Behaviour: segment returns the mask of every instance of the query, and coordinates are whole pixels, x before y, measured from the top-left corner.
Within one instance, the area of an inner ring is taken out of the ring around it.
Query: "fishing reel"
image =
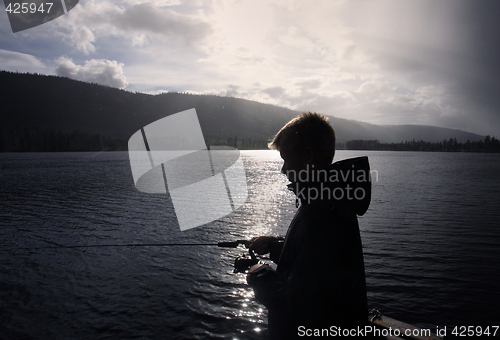
[[[245,254],[241,256],[236,258],[234,264],[234,269],[233,273],[245,273],[252,266],[259,263],[259,261],[253,251],[249,250],[249,256]]]
[[[244,254],[236,258],[234,264],[234,269],[233,273],[245,273],[252,266],[259,263],[259,261],[253,251],[249,249],[249,255]],[[252,242],[248,240],[236,240],[238,241],[226,242],[219,242],[218,245],[220,247],[224,247],[235,248],[239,245],[244,245],[248,247]]]

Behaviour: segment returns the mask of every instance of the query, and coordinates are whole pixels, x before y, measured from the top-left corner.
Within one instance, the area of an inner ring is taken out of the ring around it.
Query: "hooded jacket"
[[[289,187],[301,201],[301,205],[291,223],[281,248],[271,253],[271,259],[278,264],[275,272],[269,266],[258,273],[249,281],[253,288],[257,299],[268,307],[268,322],[271,339],[285,339],[300,338],[300,329],[326,329],[335,326],[343,329],[366,325],[368,317],[367,312],[366,287],[363,256],[357,216],[363,215],[367,211],[371,198],[370,168],[367,157],[359,157],[334,163],[326,171],[318,172],[320,178],[310,178],[306,181],[292,183]]]

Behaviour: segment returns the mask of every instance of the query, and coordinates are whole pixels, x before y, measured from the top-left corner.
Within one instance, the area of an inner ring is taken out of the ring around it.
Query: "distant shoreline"
[[[8,132],[0,131],[0,152],[87,152],[110,151],[128,151],[128,142],[121,138],[116,138],[75,131],[71,133],[51,130],[47,131],[38,130],[34,131],[26,130],[12,130]],[[455,139],[444,140],[437,143],[415,140],[396,143],[381,143],[377,140],[353,140],[345,142],[337,142],[336,150],[392,151],[448,152],[500,153],[500,141],[494,137],[486,136],[484,140],[460,143]],[[236,137],[223,140],[213,138],[208,140],[209,145],[231,146],[241,150],[268,150],[266,140],[239,139]]]
[[[434,152],[466,152],[489,153],[500,153],[500,141],[494,137],[486,136],[484,140],[476,141],[468,141],[464,143],[460,143],[455,139],[444,140],[438,143],[428,142],[421,140],[417,141],[415,140],[396,143],[381,143],[377,140],[353,140],[346,142],[344,148],[337,146],[337,149],[354,150],[392,151],[411,151]]]

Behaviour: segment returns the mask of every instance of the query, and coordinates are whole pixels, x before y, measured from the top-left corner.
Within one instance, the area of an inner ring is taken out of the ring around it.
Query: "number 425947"
[[[50,9],[52,8],[53,4],[54,3],[41,3],[38,7],[36,3],[9,3],[7,7],[6,8],[6,12],[13,14],[22,14],[31,13],[33,14],[37,12],[42,13],[50,13]]]
[[[496,334],[499,328],[499,326],[489,326],[485,327],[477,326],[455,326],[452,332],[453,335],[458,337],[465,336],[496,336]]]

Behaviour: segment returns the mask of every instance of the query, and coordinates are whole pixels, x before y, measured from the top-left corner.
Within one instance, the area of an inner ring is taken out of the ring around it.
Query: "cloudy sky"
[[[126,0],[80,0],[79,4],[65,15],[45,24],[22,32],[12,33],[6,11],[0,12],[0,69],[58,75],[135,91],[153,93],[173,91],[233,96],[300,110],[315,111],[339,117],[379,124],[422,124],[454,128],[500,137],[500,0],[433,0],[278,1]]]

